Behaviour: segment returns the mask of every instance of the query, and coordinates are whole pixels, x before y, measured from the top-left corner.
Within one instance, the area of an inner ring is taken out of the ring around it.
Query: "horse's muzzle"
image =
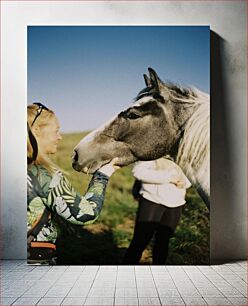
[[[76,162],[72,162],[72,166],[74,169],[75,170],[79,172],[83,171],[82,170],[82,166],[81,166]]]
[[[77,150],[74,150],[72,156],[72,162],[78,162],[78,158],[79,156]]]
[[[80,171],[82,170],[82,166],[80,166],[78,162],[79,156],[77,150],[74,150],[72,156],[72,166],[76,171]]]

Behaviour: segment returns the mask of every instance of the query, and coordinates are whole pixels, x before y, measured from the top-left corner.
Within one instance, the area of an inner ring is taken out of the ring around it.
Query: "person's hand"
[[[175,184],[177,188],[183,189],[184,187],[184,183],[182,181],[178,180],[178,181],[173,182],[174,186]]]
[[[121,167],[115,164],[117,160],[115,157],[111,162],[105,165],[98,169],[100,170],[97,170],[104,174],[108,176],[109,177],[117,170]]]
[[[117,165],[118,159],[119,158],[116,158],[112,159],[112,160],[109,164],[114,167],[115,171],[121,168],[121,166]]]
[[[173,183],[179,182],[180,181],[180,177],[177,171],[176,170],[172,170],[170,174],[170,181]]]

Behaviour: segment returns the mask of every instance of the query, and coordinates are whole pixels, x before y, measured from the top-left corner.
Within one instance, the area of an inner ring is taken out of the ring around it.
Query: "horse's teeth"
[[[85,172],[89,171],[88,170],[88,167],[84,167],[83,170]]]

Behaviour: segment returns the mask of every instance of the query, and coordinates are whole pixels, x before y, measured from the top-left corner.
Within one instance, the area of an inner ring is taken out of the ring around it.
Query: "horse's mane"
[[[194,87],[183,87],[180,85],[173,83],[168,82],[164,85],[170,90],[170,100],[174,102],[182,103],[187,104],[194,104],[209,103],[209,95],[201,91]]]
[[[173,82],[167,81],[166,83],[161,81],[162,86],[170,90],[170,100],[175,102],[193,104],[203,101],[209,101],[209,95],[206,94],[194,87],[184,87],[176,83],[171,83]],[[138,100],[143,97],[150,96],[154,95],[154,87],[152,86],[147,86],[147,87],[141,90],[136,97],[135,96],[134,102]]]
[[[209,177],[210,151],[210,110],[209,95],[206,94],[194,88],[194,95],[191,96],[190,100],[196,104],[194,105],[199,105],[197,109],[190,118],[186,124],[183,137],[180,142],[179,147],[177,158],[177,162],[184,171],[186,175],[194,178],[196,172],[199,179],[200,176],[203,182],[206,182],[205,187],[208,188],[209,181]]]

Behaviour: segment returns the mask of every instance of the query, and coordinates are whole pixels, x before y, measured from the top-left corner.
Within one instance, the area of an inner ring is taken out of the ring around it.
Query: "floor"
[[[1,262],[1,298],[0,305],[84,305],[198,305],[247,305],[247,262],[245,261],[221,265],[203,266],[27,266],[25,261],[6,261]]]

